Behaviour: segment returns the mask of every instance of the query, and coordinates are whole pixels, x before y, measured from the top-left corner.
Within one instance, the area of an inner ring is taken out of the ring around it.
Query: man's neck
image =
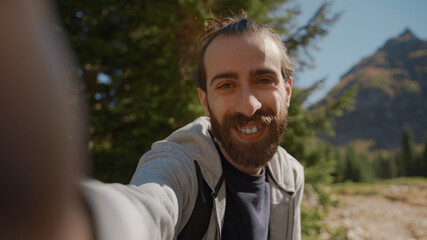
[[[240,171],[248,174],[257,175],[261,174],[263,167],[261,167],[253,168],[240,165],[233,161],[226,151],[222,146],[222,144],[218,139],[214,138],[214,140],[218,145],[219,146],[222,153],[227,161],[233,166]]]

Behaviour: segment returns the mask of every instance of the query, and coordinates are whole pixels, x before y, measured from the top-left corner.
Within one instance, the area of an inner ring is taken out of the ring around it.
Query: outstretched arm
[[[0,239],[90,239],[92,236],[87,214],[75,183],[83,171],[86,161],[85,157],[86,150],[82,132],[85,128],[70,120],[74,118],[82,119],[80,112],[69,104],[70,94],[68,86],[74,82],[67,68],[71,66],[68,60],[70,54],[60,36],[55,33],[52,12],[47,1],[19,0],[0,1],[0,162]]]
[[[6,0],[0,2],[0,104],[0,211],[0,239],[87,240],[96,237],[100,239],[172,239],[176,233],[176,228],[182,217],[179,213],[184,208],[190,194],[182,194],[183,186],[176,186],[174,176],[163,170],[173,170],[172,166],[166,162],[167,168],[162,166],[159,172],[153,173],[153,169],[144,168],[147,172],[141,171],[136,181],[139,185],[106,184],[92,180],[85,182],[85,193],[78,183],[84,177],[87,161],[87,142],[85,138],[86,120],[82,110],[81,99],[76,94],[74,85],[76,81],[71,73],[70,53],[65,42],[54,30],[54,18],[48,1],[22,0],[18,1]],[[178,178],[190,178],[192,173],[183,172]],[[96,221],[92,225],[91,217]]]

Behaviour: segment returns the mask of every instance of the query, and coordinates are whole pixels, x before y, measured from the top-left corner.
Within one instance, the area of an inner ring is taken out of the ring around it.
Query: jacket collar
[[[222,169],[220,156],[209,133],[211,126],[209,118],[205,117],[201,117],[171,134],[166,140],[178,143],[183,146],[189,149],[194,159],[192,160],[197,160],[200,165],[203,176],[210,187],[214,190],[222,176]],[[295,186],[294,175],[289,160],[290,155],[280,146],[270,162],[267,165],[267,173],[280,188],[292,195],[295,191]]]
[[[206,117],[200,117],[191,123],[179,129],[170,135],[166,140],[178,143],[188,149],[192,156],[193,160],[197,160],[200,166],[204,179],[211,188],[213,190],[222,177],[222,168],[219,154],[209,133],[210,127],[210,120]]]
[[[273,156],[272,160],[267,163],[267,173],[280,188],[285,191],[291,195],[295,194],[295,178],[294,173],[290,164],[289,158],[290,156],[283,148],[279,146],[278,150],[274,156]]]

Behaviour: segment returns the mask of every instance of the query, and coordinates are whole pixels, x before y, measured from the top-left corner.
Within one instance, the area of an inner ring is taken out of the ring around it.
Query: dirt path
[[[341,205],[337,208],[332,208],[326,220],[327,224],[332,228],[342,227],[347,229],[347,239],[351,240],[368,239],[383,240],[381,239],[406,240],[414,239],[417,240],[427,240],[427,185],[419,186],[393,186],[385,190],[382,194],[364,195],[350,195],[344,194],[336,196]]]

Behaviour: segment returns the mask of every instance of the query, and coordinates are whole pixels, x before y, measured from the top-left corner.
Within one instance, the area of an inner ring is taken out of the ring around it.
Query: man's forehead
[[[213,50],[217,50],[219,44],[221,47],[227,46],[240,45],[245,44],[249,46],[257,46],[263,49],[264,51],[268,49],[275,50],[281,50],[277,44],[270,35],[262,31],[259,32],[252,33],[236,34],[223,34],[216,37],[212,41],[208,46],[206,50],[205,57],[206,58],[207,53]]]
[[[209,75],[213,74],[212,69],[224,71],[234,71],[234,67],[237,65],[242,65],[243,63],[252,64],[254,68],[248,69],[248,71],[255,71],[258,69],[276,69],[280,72],[281,60],[280,53],[280,49],[276,42],[267,34],[261,32],[259,33],[253,33],[241,35],[221,35],[214,39],[208,47],[203,60],[205,66],[206,74]],[[245,66],[249,68],[252,66]]]

